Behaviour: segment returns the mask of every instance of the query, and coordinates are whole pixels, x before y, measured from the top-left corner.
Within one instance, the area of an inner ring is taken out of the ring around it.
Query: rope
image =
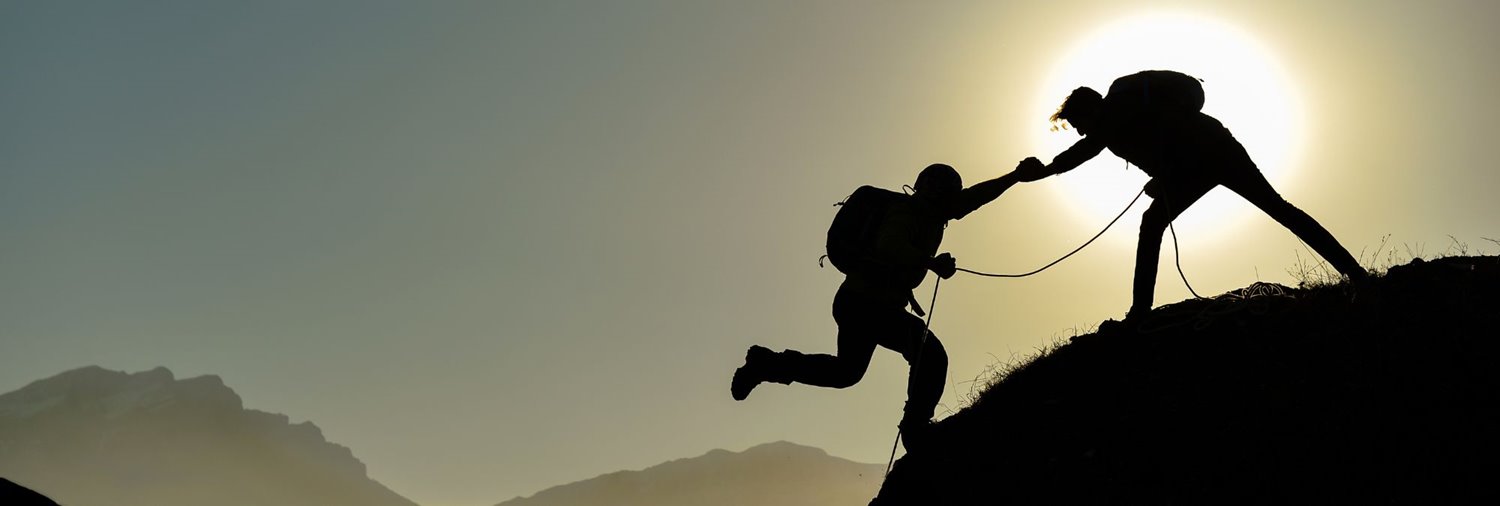
[[[1080,246],[1063,256],[1035,270],[1021,274],[1001,274],[989,273],[962,268],[957,268],[956,270],[984,277],[1001,278],[1017,278],[1030,276],[1041,272],[1057,264],[1079,252],[1091,244],[1111,228],[1145,193],[1145,187],[1143,187],[1127,206],[1098,233]]]
[[[1180,260],[1180,249],[1178,245],[1178,241],[1173,224],[1169,222],[1169,228],[1173,238],[1174,254],[1174,258],[1178,272],[1185,285],[1189,291],[1196,298],[1201,299],[1204,298],[1194,290],[1188,281],[1182,268]]]
[[[935,310],[935,304],[937,299],[938,291],[942,278],[936,277],[932,298],[928,308],[927,318],[924,324],[924,328],[919,345],[917,356],[911,367],[914,373],[920,365],[925,348],[925,343],[930,332],[930,326]],[[886,470],[883,479],[888,476],[892,468],[897,447],[900,443],[901,437],[901,431],[899,427],[895,438]]]
[[[1080,246],[1059,258],[1035,270],[1020,274],[996,274],[962,268],[957,268],[954,270],[985,277],[1000,278],[1017,278],[1030,276],[1041,272],[1069,258],[1089,246],[1105,233],[1134,206],[1145,193],[1144,186],[1123,210],[1118,214],[1100,231]],[[920,366],[922,355],[925,350],[925,343],[930,332],[930,327],[942,278],[938,276],[934,285],[934,289],[923,331],[916,360],[912,365],[913,371]],[[1169,224],[1173,239],[1174,255],[1178,272],[1190,292],[1197,298],[1202,298],[1190,285],[1181,266],[1178,241],[1174,225]],[[888,477],[894,463],[895,454],[900,442],[902,434],[899,426],[884,475]]]
[[[1061,257],[1035,270],[1020,274],[1000,274],[977,271],[964,268],[956,268],[956,270],[984,277],[1001,278],[1018,278],[1030,276],[1041,272],[1063,261],[1084,249],[1104,234],[1121,218],[1127,213],[1145,192],[1144,186],[1128,205],[1098,233],[1080,246]],[[1173,238],[1174,256],[1176,268],[1186,287],[1193,296],[1200,299],[1204,298],[1193,289],[1182,268],[1180,250],[1174,224],[1168,223]]]

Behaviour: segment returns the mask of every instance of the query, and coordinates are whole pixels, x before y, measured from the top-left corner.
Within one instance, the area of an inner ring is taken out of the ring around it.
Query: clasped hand
[[[1020,182],[1031,182],[1036,181],[1051,175],[1046,166],[1038,159],[1034,157],[1028,157],[1019,163],[1013,173]]]

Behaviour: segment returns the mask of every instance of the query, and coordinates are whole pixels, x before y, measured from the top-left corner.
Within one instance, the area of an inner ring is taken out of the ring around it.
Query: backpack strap
[[[908,304],[913,313],[920,317],[927,315],[918,302],[913,291],[908,293]]]

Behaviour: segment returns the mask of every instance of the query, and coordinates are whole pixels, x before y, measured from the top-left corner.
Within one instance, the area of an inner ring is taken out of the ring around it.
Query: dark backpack
[[[1116,79],[1111,85],[1104,100],[1110,114],[1125,118],[1152,119],[1170,115],[1195,113],[1201,111],[1205,100],[1205,94],[1200,80],[1180,72],[1161,70],[1147,70]]]
[[[875,247],[882,224],[893,205],[908,197],[904,194],[871,186],[861,186],[842,202],[835,205],[840,206],[827,233],[826,256],[840,272],[847,274],[879,275],[890,268],[879,263],[874,255]]]

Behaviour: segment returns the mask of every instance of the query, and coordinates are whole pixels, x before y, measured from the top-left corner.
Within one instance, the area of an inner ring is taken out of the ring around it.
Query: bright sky
[[[0,10],[0,392],[84,364],[136,371],[163,364],[182,376],[217,373],[253,407],[316,422],[331,440],[351,447],[377,480],[428,506],[491,504],[561,483],[719,449],[787,439],[867,462],[885,461],[904,396],[905,364],[882,351],[861,384],[845,391],[769,385],[741,404],[728,396],[728,379],[750,343],[816,352],[834,350],[830,303],[841,276],[816,264],[835,202],[863,183],[896,189],[929,162],[952,163],[970,183],[1004,174],[1025,155],[1049,159],[1076,135],[1049,131],[1045,115],[1062,97],[1049,86],[1106,88],[1114,74],[1097,41],[1131,40],[1129,19],[1200,19],[1145,32],[1199,34],[1176,45],[1220,48],[1236,62],[1206,84],[1209,105],[1240,137],[1267,139],[1278,189],[1358,254],[1379,247],[1439,255],[1456,240],[1494,254],[1500,181],[1491,153],[1500,116],[1497,8],[1492,2],[1394,2],[958,2],[882,4],[859,2],[7,2]],[[962,276],[944,284],[933,326],[951,354],[951,408],[985,368],[1124,312],[1140,207],[1099,244],[1039,277],[997,281]],[[946,248],[972,269],[1015,272],[1044,264],[1093,234],[1145,181],[1109,154],[1068,175],[1021,187],[948,229]],[[1200,292],[1218,293],[1260,280],[1293,284],[1286,270],[1309,255],[1292,235],[1222,190],[1222,208],[1190,211],[1181,224],[1184,268]],[[1274,97],[1263,108],[1284,120],[1231,120],[1249,97]],[[1186,296],[1173,268],[1164,268],[1158,286],[1158,304]]]

